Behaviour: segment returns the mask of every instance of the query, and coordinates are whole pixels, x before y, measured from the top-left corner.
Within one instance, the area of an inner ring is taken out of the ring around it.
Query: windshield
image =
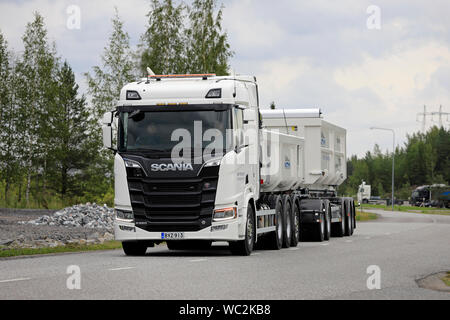
[[[210,148],[223,152],[229,149],[228,142],[232,139],[226,139],[227,129],[231,128],[231,114],[230,110],[218,110],[158,111],[140,111],[136,110],[131,112],[121,112],[119,115],[119,152],[131,152],[135,151],[147,153],[170,153],[174,147],[183,144],[184,150],[190,150]]]

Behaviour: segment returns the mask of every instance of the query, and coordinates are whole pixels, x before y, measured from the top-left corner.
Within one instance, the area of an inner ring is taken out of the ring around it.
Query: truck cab
[[[252,162],[244,160],[250,153],[257,155],[254,149],[258,144],[258,89],[255,77],[243,76],[220,77],[209,75],[194,75],[150,76],[146,79],[128,84],[122,89],[116,110],[105,114],[103,122],[104,145],[115,151],[114,167],[115,179],[115,237],[133,252],[162,241],[183,241],[190,240],[242,242],[246,235],[247,211],[258,200],[259,190],[259,159]],[[115,120],[117,124],[116,139],[112,137],[112,127]],[[118,146],[111,146],[115,139]]]

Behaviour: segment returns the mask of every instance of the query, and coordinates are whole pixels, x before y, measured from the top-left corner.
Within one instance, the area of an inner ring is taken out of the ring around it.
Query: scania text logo
[[[192,164],[189,164],[184,163],[180,164],[152,164],[151,167],[151,171],[155,172],[162,171],[160,172],[173,171],[193,171],[193,167]]]

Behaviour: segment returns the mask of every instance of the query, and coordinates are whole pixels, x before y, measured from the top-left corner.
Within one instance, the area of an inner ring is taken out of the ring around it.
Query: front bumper
[[[239,232],[240,224],[238,220],[227,222],[213,222],[212,225],[201,230],[193,232],[183,232],[184,236],[183,240],[200,240],[223,241],[233,241],[242,240],[244,236],[239,236]],[[138,227],[136,227],[134,223],[125,222],[116,220],[114,224],[115,238],[118,241],[134,241],[143,240],[164,241],[162,234],[164,232],[149,232]]]

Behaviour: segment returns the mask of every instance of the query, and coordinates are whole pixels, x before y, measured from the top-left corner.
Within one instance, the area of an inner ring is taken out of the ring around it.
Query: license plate
[[[161,239],[164,240],[175,240],[184,239],[184,233],[182,232],[164,232],[166,233],[161,233]]]

